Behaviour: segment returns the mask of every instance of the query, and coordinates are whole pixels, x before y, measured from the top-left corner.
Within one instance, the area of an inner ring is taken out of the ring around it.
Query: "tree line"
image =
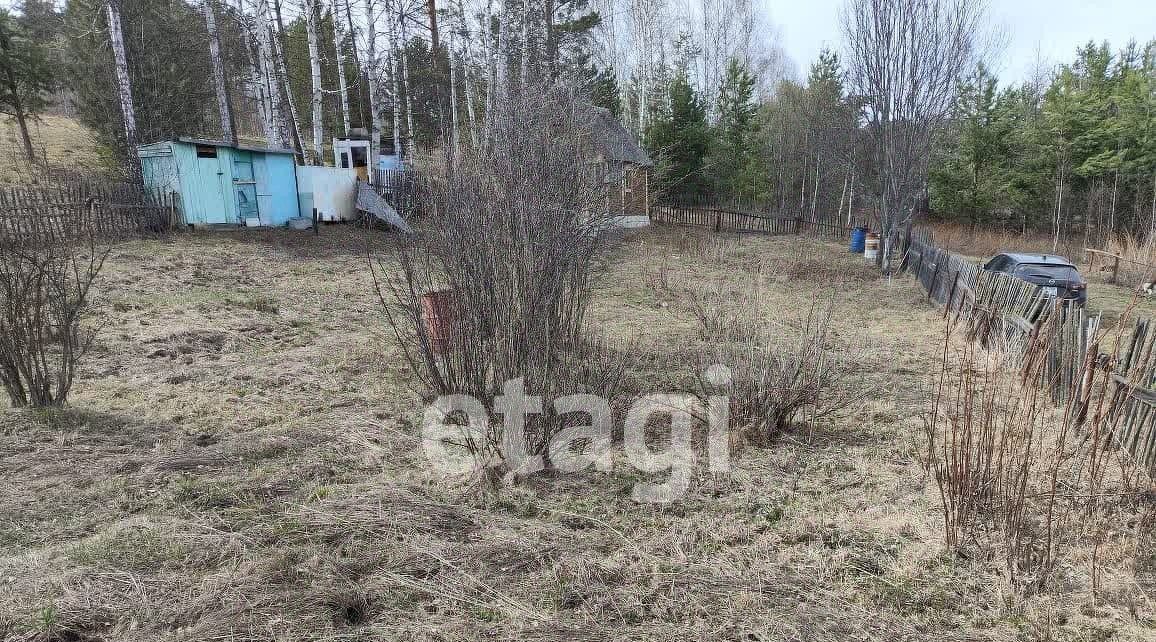
[[[112,161],[130,161],[134,144],[181,136],[250,140],[293,149],[303,163],[325,163],[329,139],[359,128],[368,131],[376,149],[405,154],[486,143],[486,120],[521,88],[537,82],[570,84],[624,121],[656,159],[658,184],[669,198],[753,201],[782,215],[847,220],[872,216],[891,242],[921,213],[968,223],[1086,236],[1090,243],[1117,232],[1146,233],[1156,228],[1153,42],[1113,51],[1107,44],[1082,47],[1073,61],[1023,84],[1001,87],[985,65],[991,59],[983,0],[847,0],[840,14],[843,47],[822,52],[800,79],[783,55],[765,14],[750,0],[537,0],[67,0],[24,0],[14,15],[0,15],[0,106],[20,120],[43,110],[50,92],[64,93]]]

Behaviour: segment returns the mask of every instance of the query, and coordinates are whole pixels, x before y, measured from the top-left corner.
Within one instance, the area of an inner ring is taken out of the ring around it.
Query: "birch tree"
[[[120,0],[108,0],[105,5],[110,41],[114,56],[114,64],[117,83],[117,94],[121,109],[126,140],[126,144],[130,158],[135,158],[135,147],[137,140],[136,116],[121,24]]]
[[[313,146],[312,163],[323,166],[323,90],[322,86],[318,22],[320,17],[319,0],[304,0],[306,30],[308,43],[311,80],[311,105]]]
[[[471,34],[468,21],[461,0],[457,1],[457,9],[462,39],[464,43],[463,49],[458,51],[458,58],[463,61],[462,68],[462,82],[464,89],[464,99],[466,104],[467,118],[467,124],[472,145],[476,147],[478,143],[476,125],[476,118],[473,91],[473,84],[470,78],[468,61],[473,60],[471,48]]]
[[[276,30],[272,38],[275,68],[278,79],[279,90],[284,94],[284,101],[288,105],[290,118],[290,132],[295,152],[308,164],[302,140],[300,121],[285,62],[285,56],[283,42],[285,32],[281,9],[280,0],[273,0],[274,24]]]
[[[378,53],[376,44],[377,34],[376,28],[377,16],[375,4],[377,0],[364,0],[367,28],[366,61],[367,69],[366,74],[368,79],[370,116],[371,123],[370,154],[369,164],[371,173],[377,166],[377,159],[380,153],[380,147],[381,129],[379,76],[380,68]]]
[[[258,89],[262,104],[262,118],[267,144],[272,147],[282,148],[290,145],[289,138],[285,135],[282,119],[283,105],[282,96],[277,79],[278,75],[274,61],[276,55],[274,50],[272,29],[270,21],[270,8],[268,0],[257,0],[255,33],[256,33],[258,62],[257,67]]]
[[[400,26],[400,47],[394,47],[399,50],[402,75],[401,74],[402,89],[405,99],[406,129],[406,151],[412,160],[416,151],[415,142],[412,95],[408,62],[407,49],[408,40],[406,24],[405,6],[399,0],[397,20]]]
[[[985,0],[848,0],[840,20],[847,50],[848,77],[852,92],[862,97],[875,165],[878,171],[877,198],[883,237],[880,265],[886,273],[891,271],[891,251],[901,232],[909,231],[917,200],[924,193],[934,131],[943,123],[952,109],[959,79],[975,62],[980,53],[985,11]]]
[[[348,85],[345,71],[344,38],[342,30],[338,4],[340,0],[331,0],[331,18],[333,25],[333,35],[340,101],[343,128],[341,132],[347,136],[351,128],[350,109],[348,94]]]
[[[202,0],[202,9],[208,34],[209,51],[212,64],[215,90],[220,118],[221,137],[231,144],[236,144],[237,140],[236,129],[231,101],[227,86],[227,81],[221,54],[220,38],[213,6],[212,0]]]

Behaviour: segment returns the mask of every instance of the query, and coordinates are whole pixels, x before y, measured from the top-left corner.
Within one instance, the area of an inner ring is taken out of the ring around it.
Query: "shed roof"
[[[633,136],[611,112],[604,108],[591,106],[592,141],[596,149],[602,152],[607,159],[631,163],[638,165],[649,166],[653,164],[646,151],[635,140]]]
[[[240,144],[234,145],[228,142],[188,137],[179,137],[173,141],[161,141],[139,146],[142,147],[170,142],[179,142],[196,145],[202,145],[218,147],[227,147],[245,151],[275,154],[295,154],[294,150],[281,148],[273,148],[254,145]]]

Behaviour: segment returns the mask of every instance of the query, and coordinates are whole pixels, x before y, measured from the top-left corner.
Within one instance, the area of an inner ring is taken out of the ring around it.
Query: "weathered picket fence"
[[[772,208],[759,204],[736,202],[723,204],[670,202],[663,204],[655,204],[650,209],[651,223],[702,227],[717,232],[728,232],[774,234],[805,234],[827,238],[847,238],[855,224],[849,225],[842,221],[827,217],[787,216],[772,213]]]
[[[1026,383],[1043,386],[1057,405],[1074,403],[1072,412],[1087,413],[1088,383],[1094,379],[1109,387],[1107,407],[1103,409],[1116,445],[1127,451],[1150,476],[1156,478],[1156,328],[1149,319],[1138,319],[1130,333],[1121,332],[1122,338],[1111,354],[1102,353],[1101,316],[1089,313],[1084,306],[1058,301],[1044,294],[1041,288],[1004,274],[985,272],[969,261],[940,247],[926,233],[915,233],[906,249],[905,268],[918,280],[931,299],[944,307],[944,313],[964,324],[967,339],[1004,351],[1017,359]],[[1095,368],[1107,371],[1107,378],[1092,377]],[[1040,373],[1034,383],[1026,380],[1028,371]]]
[[[1108,417],[1115,438],[1152,476],[1156,477],[1156,353],[1156,330],[1149,319],[1136,320],[1130,339],[1118,346],[1114,372],[1110,379],[1111,390],[1110,395],[1111,404]]]
[[[0,237],[24,241],[57,242],[87,237],[110,239],[141,237],[166,233],[180,225],[181,217],[174,195],[150,193],[140,185],[95,181],[48,186],[16,186],[0,187]]]

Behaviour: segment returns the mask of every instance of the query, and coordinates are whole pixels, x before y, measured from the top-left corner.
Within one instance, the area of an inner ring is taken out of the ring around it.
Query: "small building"
[[[138,147],[144,184],[149,190],[177,194],[180,210],[188,225],[254,225],[275,226],[282,225],[299,214],[298,190],[293,151],[189,138],[179,138],[175,140],[142,145]]]
[[[350,136],[333,138],[334,166],[343,169],[353,169],[361,181],[372,182],[369,159],[371,149],[369,137],[362,134],[363,130],[355,130]]]
[[[650,224],[649,211],[650,198],[649,187],[649,176],[653,163],[646,151],[636,142],[634,137],[608,109],[591,106],[591,135],[592,161],[603,165],[607,191],[607,212],[616,218],[617,225],[621,227],[642,227]]]
[[[394,149],[393,140],[381,141],[377,162],[371,166],[369,159],[371,151],[371,137],[363,128],[355,128],[350,131],[349,136],[333,138],[334,166],[339,168],[355,170],[360,180],[374,184],[376,174],[382,172],[399,171],[403,169],[401,155]]]
[[[311,219],[315,210],[320,220],[328,222],[351,221],[357,218],[356,202],[361,175],[352,168],[313,166],[296,166],[299,209],[301,217]]]

